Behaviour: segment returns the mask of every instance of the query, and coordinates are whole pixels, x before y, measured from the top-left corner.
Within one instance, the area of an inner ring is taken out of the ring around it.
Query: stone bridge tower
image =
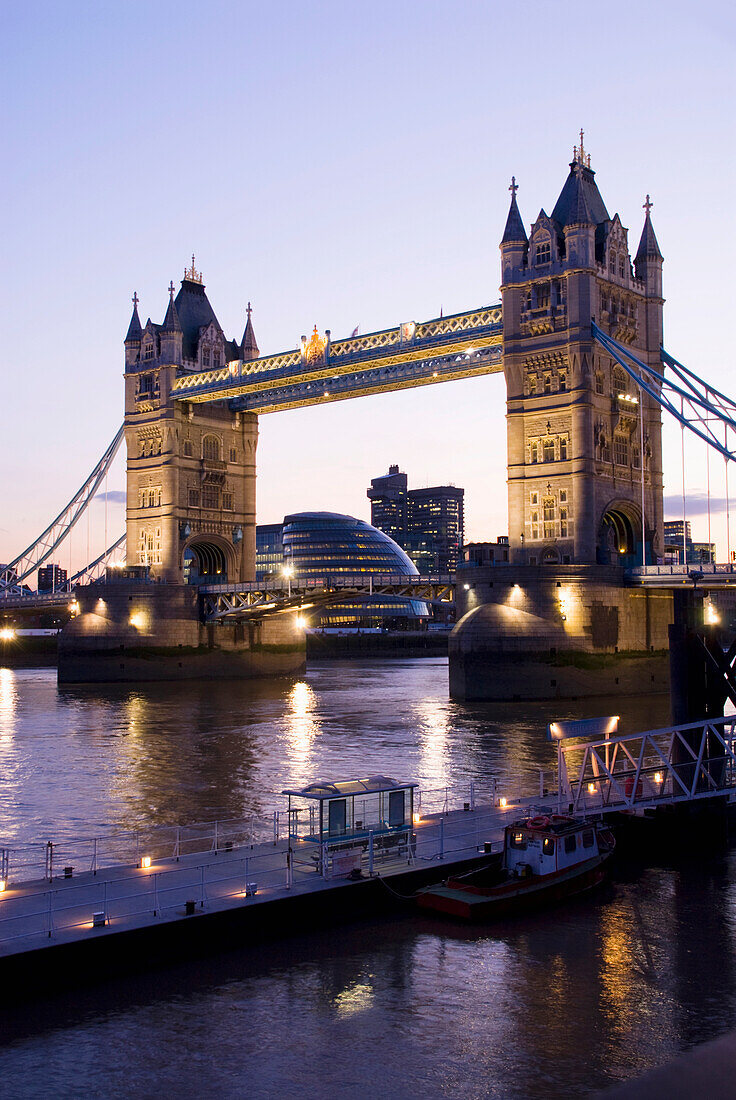
[[[232,410],[226,401],[196,404],[172,400],[172,384],[179,374],[222,367],[232,360],[251,360],[259,356],[248,304],[246,327],[241,341],[227,340],[207,297],[201,274],[196,270],[192,256],[192,267],[187,269],[175,299],[173,282],[169,288],[170,300],[163,323],[139,322],[137,295],[125,343],[125,429],[127,449],[127,565],[148,566],[153,577],[173,583],[186,581],[233,582],[255,579],[255,493],[258,416]]]
[[[591,338],[591,318],[616,339],[629,345],[639,358],[660,370],[659,351],[662,338],[662,258],[651,222],[648,195],[643,232],[632,266],[626,233],[618,214],[610,217],[596,183],[581,131],[580,146],[575,148],[570,172],[550,216],[541,210],[527,237],[517,204],[515,180],[511,186],[511,204],[501,245],[504,334],[504,369],[507,386],[509,532],[512,562],[528,565],[642,563],[642,542],[646,543],[646,563],[656,562],[663,549],[661,410]]]

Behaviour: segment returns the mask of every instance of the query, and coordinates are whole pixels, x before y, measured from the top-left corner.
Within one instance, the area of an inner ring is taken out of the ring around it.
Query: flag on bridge
[[[355,328],[351,333],[351,338],[353,338],[357,336],[359,331],[359,325],[355,327]]]

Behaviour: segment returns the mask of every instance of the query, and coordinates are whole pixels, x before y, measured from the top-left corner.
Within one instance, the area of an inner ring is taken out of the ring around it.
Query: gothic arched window
[[[213,461],[219,461],[220,457],[220,440],[215,436],[209,435],[204,437],[202,445],[202,455],[203,459]]]
[[[627,377],[625,372],[620,366],[615,366],[613,373],[613,395],[616,397],[625,394],[627,391]]]
[[[536,264],[545,264],[551,262],[551,244],[549,238],[543,237],[537,243],[535,249],[535,260]]]

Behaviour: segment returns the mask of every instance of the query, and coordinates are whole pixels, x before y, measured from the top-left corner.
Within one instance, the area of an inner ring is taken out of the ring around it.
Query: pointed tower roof
[[[257,359],[259,356],[259,350],[255,336],[251,315],[252,311],[250,300],[247,306],[247,320],[241,344],[241,352],[243,361]]]
[[[133,311],[127,333],[124,342],[133,342],[141,340],[142,330],[137,308],[139,300],[135,291],[133,297]]]
[[[645,221],[641,237],[635,259],[635,265],[649,259],[664,260],[659,247],[658,242],[651,223],[650,211],[653,205],[648,194],[643,205],[645,212]]]
[[[580,146],[575,146],[568,176],[552,213],[553,220],[557,222],[561,229],[573,224],[588,224],[598,226],[611,220],[595,181],[595,173],[590,166],[590,155],[585,152],[583,142],[583,133],[582,129]]]
[[[194,265],[194,257],[192,257],[192,267],[185,270],[180,289],[174,302],[183,335],[183,357],[189,359],[196,359],[200,329],[213,322],[220,331],[223,331],[206,295],[201,273],[197,271]]]
[[[516,193],[518,186],[515,182],[515,177],[512,176],[512,180],[509,189],[512,195],[510,207],[504,232],[502,239],[501,244],[512,242],[522,242],[526,244],[528,240],[518,208],[516,200]]]
[[[181,333],[182,329],[174,300],[174,285],[172,280],[169,287],[170,299],[164,321],[161,329],[161,333]]]

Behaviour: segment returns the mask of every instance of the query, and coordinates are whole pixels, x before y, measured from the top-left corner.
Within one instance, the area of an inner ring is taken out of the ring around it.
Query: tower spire
[[[260,353],[255,336],[254,329],[251,316],[252,312],[251,301],[247,302],[247,320],[241,344],[241,356],[244,361],[250,361],[258,358]]]
[[[169,288],[170,299],[162,327],[161,333],[181,333],[182,329],[174,300],[174,284],[171,280]]]
[[[132,298],[133,306],[133,310],[128,330],[125,338],[125,342],[134,341],[139,341],[142,334],[142,329],[138,313],[138,306],[139,300],[136,290]]]
[[[520,242],[526,244],[528,240],[518,208],[516,198],[516,193],[519,188],[516,183],[515,176],[512,176],[509,190],[511,193],[511,202],[506,224],[501,244],[513,242]]]
[[[645,265],[647,260],[663,261],[663,259],[651,221],[650,211],[654,205],[651,201],[648,193],[642,208],[645,210],[645,222],[634,262],[637,267]]]

